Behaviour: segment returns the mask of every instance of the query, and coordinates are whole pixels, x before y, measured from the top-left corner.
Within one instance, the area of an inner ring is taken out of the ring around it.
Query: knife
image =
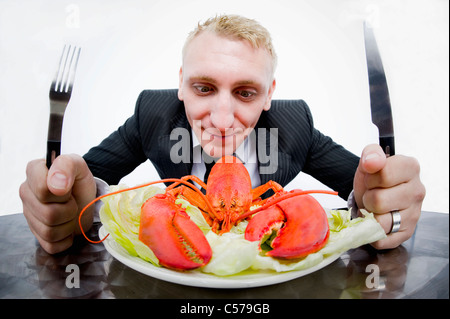
[[[372,26],[366,21],[364,23],[364,32],[365,46],[370,92],[370,101],[372,122],[378,127],[379,135],[379,143],[387,157],[395,155],[395,149],[393,123],[391,106],[388,88],[383,66]]]

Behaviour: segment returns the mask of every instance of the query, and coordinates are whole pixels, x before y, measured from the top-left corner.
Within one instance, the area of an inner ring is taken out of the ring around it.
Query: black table
[[[72,248],[65,252],[55,255],[48,255],[39,245],[30,231],[23,214],[8,215],[0,217],[0,298],[146,298],[188,298],[192,299],[237,298],[250,299],[335,298],[449,298],[449,214],[423,212],[413,237],[395,250],[377,251],[368,245],[348,251],[330,265],[309,275],[283,283],[265,287],[246,289],[213,289],[184,286],[163,281],[144,275],[124,265],[115,259],[107,252],[102,244],[90,244],[83,238],[78,238]],[[75,272],[70,265],[76,265],[79,270],[79,289],[75,285],[74,276]],[[89,236],[94,239],[101,224],[97,223],[91,230]],[[373,279],[373,265],[378,268],[380,276],[376,283]]]

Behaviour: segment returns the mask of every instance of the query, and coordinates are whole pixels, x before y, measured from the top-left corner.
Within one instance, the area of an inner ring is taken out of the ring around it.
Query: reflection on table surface
[[[414,236],[398,248],[384,251],[377,251],[368,245],[346,252],[337,260],[328,266],[311,274],[287,282],[264,287],[245,289],[215,289],[192,287],[162,281],[142,274],[124,265],[115,259],[107,252],[102,244],[91,244],[79,237],[72,248],[62,254],[50,255],[42,250],[30,231],[22,214],[17,214],[0,217],[0,298],[193,298],[250,298],[254,299],[324,298],[449,298],[448,261],[449,244],[448,214],[423,212]],[[94,239],[101,224],[96,224],[91,230],[89,236]],[[75,270],[70,265],[77,265]]]

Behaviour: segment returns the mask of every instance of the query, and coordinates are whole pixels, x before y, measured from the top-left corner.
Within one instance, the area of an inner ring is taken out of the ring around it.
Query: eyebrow
[[[190,78],[191,83],[192,82],[197,81],[210,82],[208,83],[216,84],[217,82],[216,80],[208,76],[194,76]]]
[[[199,81],[208,82],[214,84],[218,83],[217,82],[215,79],[208,76],[195,76],[190,78],[190,81]],[[243,80],[235,83],[235,85],[253,85],[257,84],[255,81],[251,80]]]

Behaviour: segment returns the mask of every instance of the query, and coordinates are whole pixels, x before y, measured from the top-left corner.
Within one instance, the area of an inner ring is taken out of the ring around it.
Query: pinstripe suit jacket
[[[177,99],[177,90],[146,90],[141,93],[136,104],[135,113],[116,131],[87,153],[84,158],[93,174],[111,184],[116,184],[139,165],[148,159],[152,162],[161,178],[178,178],[191,173],[192,165],[192,154],[189,161],[174,164],[170,158],[170,150],[179,140],[170,140],[170,135],[174,128],[186,128],[191,133],[190,126],[186,117],[183,103]],[[357,157],[314,128],[311,113],[305,102],[301,100],[273,100],[270,110],[263,112],[255,128],[257,149],[266,147],[266,154],[270,154],[270,134],[258,134],[260,128],[278,128],[278,165],[275,171],[260,175],[262,183],[273,180],[284,186],[297,176],[300,171],[307,173],[338,192],[346,200],[353,187],[353,177],[359,161]],[[260,163],[260,173],[264,170],[265,163]]]

